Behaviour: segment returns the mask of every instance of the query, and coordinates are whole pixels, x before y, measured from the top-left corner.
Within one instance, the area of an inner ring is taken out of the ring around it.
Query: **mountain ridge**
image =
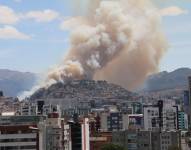
[[[21,93],[26,90],[30,90],[32,86],[36,83],[37,79],[37,75],[33,73],[28,72],[12,71],[14,70],[4,69],[0,69],[0,91],[4,91],[3,92],[5,96],[10,96],[15,97],[19,95]]]
[[[185,90],[188,86],[188,77],[191,76],[191,69],[189,68],[180,68],[168,73],[167,71],[160,72],[156,74],[154,74],[148,77],[144,84],[144,86],[143,91],[150,92],[160,91],[164,90],[168,90],[175,89],[173,90],[180,89]]]
[[[180,68],[170,72],[165,71],[154,74],[148,77],[145,82],[143,87],[138,91],[145,92],[152,92],[170,90],[174,90],[178,89],[183,90],[187,89],[188,83],[188,76],[191,76],[191,69],[189,68]],[[30,90],[35,84],[38,79],[38,75],[34,73],[29,72],[25,72],[15,71],[7,69],[0,69],[0,91],[2,90],[6,96],[11,96],[15,97],[17,96],[24,91]]]

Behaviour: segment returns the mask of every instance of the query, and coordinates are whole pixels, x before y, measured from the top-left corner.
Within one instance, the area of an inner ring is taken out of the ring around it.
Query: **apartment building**
[[[128,129],[128,114],[127,114],[120,112],[103,112],[103,114],[102,112],[100,116],[101,122],[100,120],[101,124],[101,130],[106,131],[118,131],[124,129]]]
[[[161,131],[163,132],[155,131],[137,130],[127,130],[125,131],[117,131],[112,133],[112,143],[116,144],[128,149],[129,150],[168,150],[169,147],[172,146],[180,147],[181,144],[180,143],[179,132],[175,131]]]
[[[153,105],[145,105],[143,109],[144,109],[143,113],[144,117],[144,129],[147,130],[169,130],[167,131],[173,130],[177,130],[178,128],[178,106],[177,106],[172,103],[165,103],[162,101],[158,101],[158,103]]]
[[[38,128],[38,126],[39,122],[44,120],[44,118],[40,116],[1,116],[0,119],[0,149],[5,150],[42,150],[41,143],[40,145],[41,137],[41,132]]]

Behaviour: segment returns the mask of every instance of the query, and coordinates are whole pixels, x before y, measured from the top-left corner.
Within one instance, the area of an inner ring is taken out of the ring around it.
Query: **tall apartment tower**
[[[174,104],[169,104],[164,102],[160,100],[156,105],[145,105],[143,109],[144,109],[144,128],[145,130],[156,131],[164,131],[177,130],[179,126],[178,123],[178,111],[177,106],[172,105]]]
[[[189,76],[188,78],[188,82],[189,96],[189,117],[188,115],[189,121],[189,125],[191,125],[191,76]]]
[[[3,95],[3,91],[0,91],[0,97],[1,97],[5,96]]]

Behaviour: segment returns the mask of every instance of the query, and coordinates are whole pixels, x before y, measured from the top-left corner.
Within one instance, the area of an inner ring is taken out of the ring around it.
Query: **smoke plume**
[[[85,9],[86,7],[86,15],[71,18],[62,24],[62,29],[69,30],[71,31],[70,43],[71,45],[69,50],[62,63],[50,71],[46,82],[48,83],[53,81],[58,82],[73,79],[85,79],[106,80],[123,86],[131,90],[140,85],[148,75],[158,70],[160,60],[166,50],[167,46],[163,32],[161,31],[160,22],[160,16],[157,9],[152,4],[149,0],[122,0],[104,1],[96,0],[92,2],[86,2]],[[78,0],[78,6],[80,1]]]

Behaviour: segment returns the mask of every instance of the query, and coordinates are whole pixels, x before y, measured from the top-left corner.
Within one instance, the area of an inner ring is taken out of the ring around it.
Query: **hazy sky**
[[[0,69],[9,69],[23,71],[38,72],[42,72],[61,61],[69,46],[69,33],[61,29],[61,25],[64,20],[73,15],[73,9],[70,0],[0,0]],[[170,71],[180,67],[191,67],[191,0],[161,0],[157,3],[160,8],[161,15],[163,15],[162,24],[169,43],[169,49],[161,62],[160,69]]]

